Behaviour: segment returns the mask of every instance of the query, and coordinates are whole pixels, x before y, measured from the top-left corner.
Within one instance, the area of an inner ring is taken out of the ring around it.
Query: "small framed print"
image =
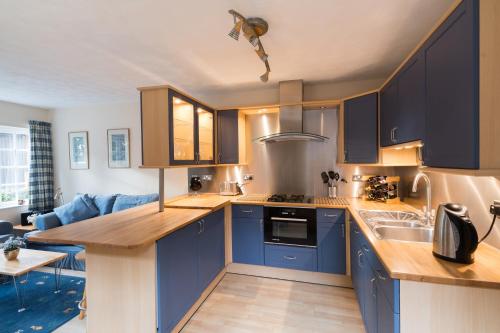
[[[88,140],[88,131],[83,131],[79,132],[68,132],[69,144],[70,169],[89,169],[89,163]]]
[[[125,129],[107,129],[108,145],[108,168],[130,168],[130,159],[129,128]]]

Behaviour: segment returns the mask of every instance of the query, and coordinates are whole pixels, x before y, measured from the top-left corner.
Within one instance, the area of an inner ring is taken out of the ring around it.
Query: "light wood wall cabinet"
[[[189,165],[210,165],[215,164],[215,111],[201,102],[194,99],[168,86],[139,88],[141,96],[142,158],[143,167],[160,168]]]

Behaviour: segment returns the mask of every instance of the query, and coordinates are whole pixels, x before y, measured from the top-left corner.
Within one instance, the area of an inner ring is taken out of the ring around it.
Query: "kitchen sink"
[[[432,242],[433,238],[433,228],[426,225],[423,221],[422,215],[414,212],[398,211],[366,210],[359,210],[358,212],[364,221],[370,228],[376,237],[380,239],[386,239],[402,241],[423,242]]]
[[[400,227],[378,226],[372,229],[376,236],[381,239],[388,239],[404,241],[421,242],[432,242],[433,238],[433,228],[422,228]]]

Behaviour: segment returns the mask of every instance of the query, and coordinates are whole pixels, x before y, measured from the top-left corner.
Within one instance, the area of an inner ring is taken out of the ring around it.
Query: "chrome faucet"
[[[426,184],[426,204],[423,208],[425,219],[427,226],[432,226],[434,221],[435,213],[436,212],[432,209],[431,202],[431,183],[429,178],[426,174],[422,173],[418,173],[415,177],[414,182],[413,180],[412,192],[417,192],[417,187],[419,180],[423,178]]]

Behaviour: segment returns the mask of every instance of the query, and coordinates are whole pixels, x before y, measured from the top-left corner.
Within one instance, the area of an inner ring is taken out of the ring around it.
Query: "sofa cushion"
[[[95,205],[98,209],[99,211],[99,215],[105,215],[111,213],[117,196],[118,195],[114,194],[112,195],[93,195],[95,196],[88,195],[92,198]]]
[[[62,224],[64,225],[88,219],[99,215],[99,211],[95,205],[90,197],[86,194],[82,195],[79,195],[74,198],[72,202],[56,208],[55,207],[54,211],[57,216]]]
[[[145,195],[118,195],[115,201],[112,212],[116,212],[134,207],[142,205],[156,201],[158,201],[158,194],[149,194]]]
[[[40,215],[38,215],[35,220],[35,225],[38,230],[47,230],[53,228],[58,227],[62,225],[58,217],[55,212],[51,212],[46,214]]]

